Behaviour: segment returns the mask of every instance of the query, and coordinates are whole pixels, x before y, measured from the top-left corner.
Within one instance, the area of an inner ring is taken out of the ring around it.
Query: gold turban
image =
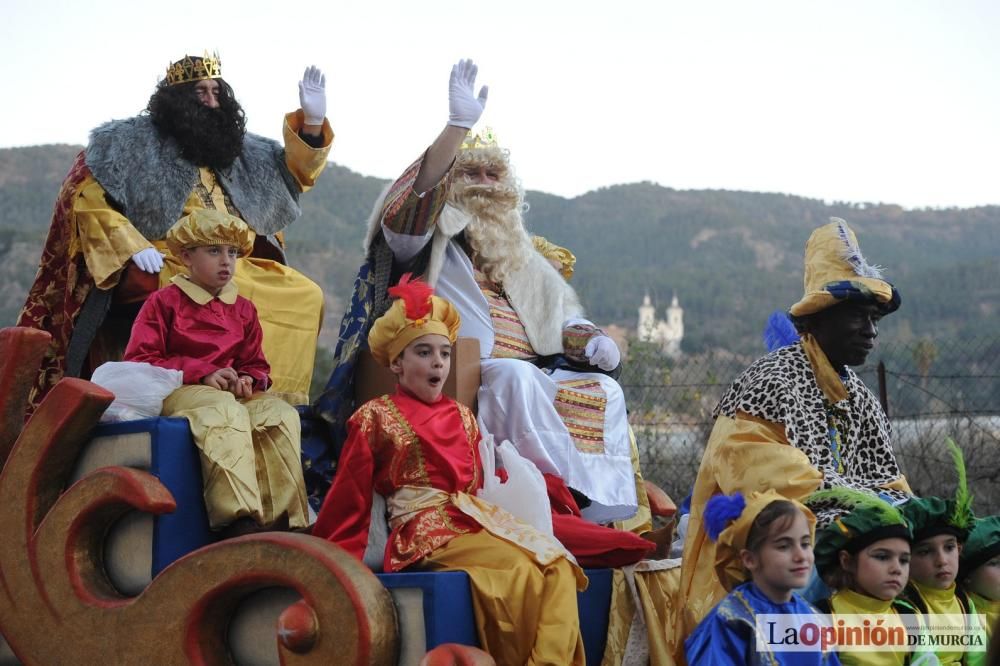
[[[209,209],[195,209],[192,213],[182,218],[167,232],[166,241],[171,253],[179,257],[181,249],[203,246],[229,245],[238,248],[240,256],[246,256],[252,251],[255,237],[253,230],[242,220],[219,210]]]
[[[771,503],[782,500],[790,502],[802,511],[809,524],[810,535],[814,538],[816,520],[814,515],[805,505],[784,496],[772,489],[761,492],[754,492],[742,497],[745,502],[745,506],[736,518],[717,534],[715,568],[721,584],[728,591],[748,579],[748,574],[742,564],[740,553],[746,546],[751,527],[759,514]],[[735,496],[717,496],[709,500],[710,505],[719,500],[732,500]],[[706,507],[706,523],[713,519],[709,516],[711,509]]]
[[[370,351],[375,360],[383,366],[387,366],[414,340],[427,334],[439,334],[445,336],[453,345],[456,341],[461,321],[457,310],[449,301],[433,295],[433,289],[423,281],[410,279],[410,274],[404,274],[397,286],[389,289],[389,294],[397,297],[385,314],[376,320],[369,333],[368,340]]]

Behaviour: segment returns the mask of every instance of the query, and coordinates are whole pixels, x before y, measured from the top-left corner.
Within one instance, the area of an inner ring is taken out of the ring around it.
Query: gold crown
[[[462,150],[468,150],[498,146],[498,142],[495,134],[492,128],[486,127],[479,133],[474,133],[471,129],[468,133],[460,148]]]
[[[221,61],[216,51],[210,56],[206,49],[203,56],[186,56],[170,65],[167,70],[167,83],[171,85],[222,77]]]

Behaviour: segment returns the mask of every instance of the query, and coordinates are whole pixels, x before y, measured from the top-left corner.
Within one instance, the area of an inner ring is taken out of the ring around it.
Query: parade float
[[[0,664],[405,664],[430,663],[493,663],[484,653],[464,647],[477,644],[467,576],[461,572],[376,574],[335,545],[307,534],[268,532],[219,541],[207,526],[196,450],[184,420],[162,418],[107,424],[98,421],[115,396],[95,384],[75,377],[62,379],[25,423],[25,406],[49,338],[47,333],[27,328],[0,329],[0,629]],[[589,570],[590,587],[578,599],[588,663],[601,663],[607,637],[613,578],[611,570]]]

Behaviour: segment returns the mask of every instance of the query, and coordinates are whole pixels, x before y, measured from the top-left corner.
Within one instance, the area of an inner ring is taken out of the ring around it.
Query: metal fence
[[[893,429],[893,446],[902,469],[916,494],[951,496],[955,487],[955,472],[944,440],[951,436],[964,451],[970,488],[974,496],[977,515],[1000,513],[1000,337],[971,340],[921,340],[882,343],[863,368],[854,368],[873,392],[884,397]],[[690,492],[712,425],[712,411],[730,383],[754,359],[716,352],[672,360],[661,355],[654,347],[634,342],[629,347],[629,360],[620,379],[629,405],[630,419],[638,441],[643,473],[678,501]]]

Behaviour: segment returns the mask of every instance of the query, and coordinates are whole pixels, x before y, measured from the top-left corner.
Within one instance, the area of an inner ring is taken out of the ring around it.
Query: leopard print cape
[[[824,474],[822,488],[843,487],[876,492],[891,497],[894,502],[905,500],[906,494],[883,486],[901,478],[901,472],[891,445],[891,426],[885,413],[873,394],[849,367],[842,379],[849,397],[832,404],[818,384],[815,372],[800,342],[777,350],[757,360],[736,379],[726,392],[715,411],[715,416],[722,414],[732,418],[740,412],[784,426],[788,443],[804,452],[814,467]],[[847,510],[827,503],[812,505],[819,526],[825,525]]]

